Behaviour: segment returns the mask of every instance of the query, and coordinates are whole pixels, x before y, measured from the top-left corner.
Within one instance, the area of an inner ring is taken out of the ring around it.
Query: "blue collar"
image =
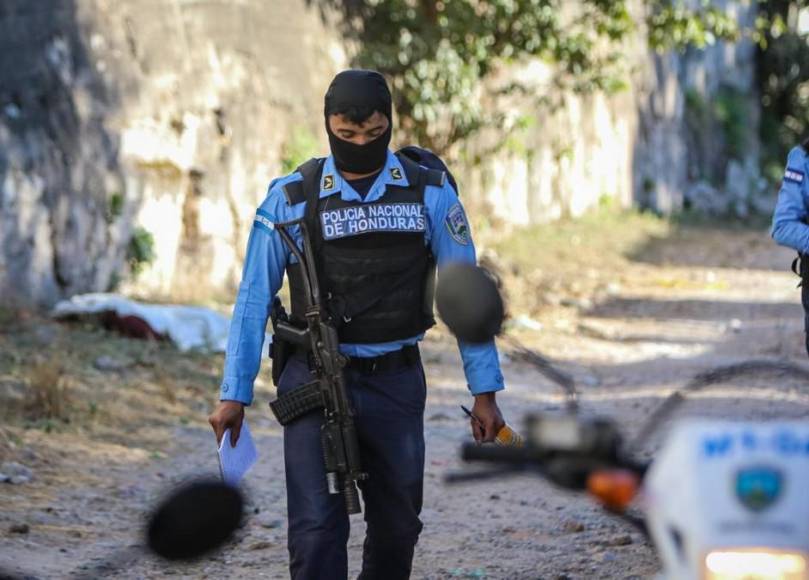
[[[387,185],[406,187],[410,185],[402,165],[396,156],[389,149],[385,165],[363,200],[336,168],[333,157],[329,156],[325,162],[321,179],[319,198],[324,198],[339,192],[344,201],[372,202],[378,200],[385,193]]]

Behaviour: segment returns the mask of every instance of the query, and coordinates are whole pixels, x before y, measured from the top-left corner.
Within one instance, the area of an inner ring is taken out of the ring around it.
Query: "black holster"
[[[792,270],[801,277],[801,281],[799,285],[801,289],[801,299],[804,312],[805,345],[808,356],[809,354],[809,254],[799,254],[798,257],[793,261]]]
[[[277,387],[279,384],[281,375],[295,349],[294,345],[280,337],[277,331],[278,323],[287,321],[288,317],[279,298],[275,297],[272,307],[270,316],[273,329],[272,341],[269,352],[272,363],[272,368],[271,372],[273,384]]]

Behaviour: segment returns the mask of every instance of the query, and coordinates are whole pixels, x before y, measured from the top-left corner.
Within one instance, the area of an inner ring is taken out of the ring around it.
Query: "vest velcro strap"
[[[431,186],[443,187],[446,180],[446,173],[442,171],[433,169],[428,169],[426,179],[426,185]]]
[[[320,177],[325,158],[311,158],[296,169],[296,173],[299,173],[302,177],[301,181],[296,181],[285,184],[282,188],[289,205],[292,206],[306,201],[306,191],[309,189],[316,189],[319,196],[319,185]]]
[[[288,204],[292,206],[305,202],[306,200],[302,181],[295,181],[297,182],[286,183],[282,188]]]
[[[320,386],[317,381],[313,381],[281,395],[274,401],[269,404],[272,411],[279,423],[283,426],[285,426],[300,417],[317,409],[323,408],[325,404]]]
[[[422,176],[422,168],[418,163],[403,155],[397,155],[397,158],[400,162],[403,168],[408,181],[411,188],[416,189],[419,187],[419,183]]]

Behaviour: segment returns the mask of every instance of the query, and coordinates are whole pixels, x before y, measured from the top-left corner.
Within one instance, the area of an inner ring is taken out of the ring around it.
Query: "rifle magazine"
[[[306,384],[280,396],[274,401],[270,402],[270,407],[274,415],[281,425],[285,426],[300,417],[313,411],[324,407],[324,402],[319,383],[315,381]]]

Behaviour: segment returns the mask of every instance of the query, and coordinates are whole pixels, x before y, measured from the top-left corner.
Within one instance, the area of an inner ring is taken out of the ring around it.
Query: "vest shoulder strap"
[[[446,173],[442,171],[434,169],[427,169],[427,176],[426,185],[442,187],[446,180]]]
[[[325,162],[325,158],[319,158],[310,160],[299,168],[303,178],[301,184],[306,204],[304,214],[304,221],[316,257],[320,255],[320,247],[322,240],[320,232],[318,216],[318,203],[320,195],[320,182]],[[320,278],[320,271],[318,275]]]
[[[325,159],[323,158],[312,158],[297,168],[296,171],[302,175],[303,180],[284,184],[283,190],[288,203],[291,206],[305,202],[307,199],[306,191],[310,189],[314,189],[319,191],[319,184]]]
[[[809,138],[802,143],[802,146],[807,155],[809,155]]]
[[[407,178],[412,188],[421,189],[426,186],[443,186],[446,179],[446,173],[442,171],[422,166],[407,156],[397,152],[396,155],[403,167]]]

